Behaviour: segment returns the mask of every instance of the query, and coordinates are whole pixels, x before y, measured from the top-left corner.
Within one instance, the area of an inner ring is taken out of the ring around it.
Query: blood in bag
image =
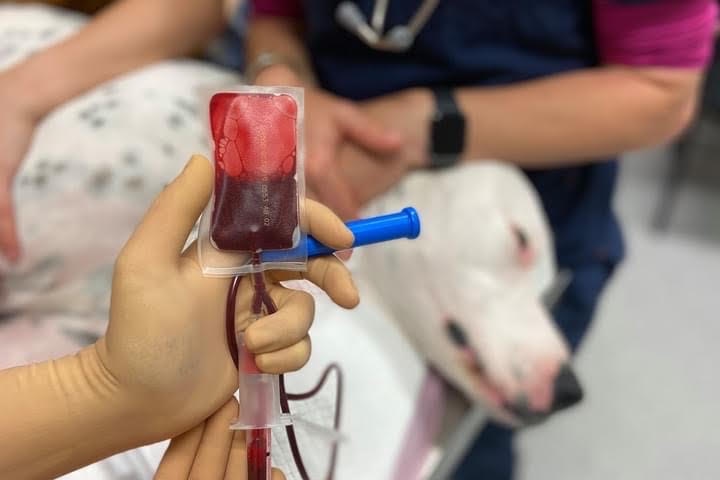
[[[215,145],[215,197],[212,215],[211,238],[217,248],[223,250],[255,252],[261,250],[293,249],[297,240],[298,225],[298,201],[296,175],[297,163],[297,105],[294,98],[286,94],[228,92],[214,95],[210,102],[211,131]]]

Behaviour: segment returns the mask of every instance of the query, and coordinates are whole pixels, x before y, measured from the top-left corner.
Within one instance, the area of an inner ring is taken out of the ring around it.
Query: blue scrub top
[[[333,21],[338,1],[320,0],[304,0],[307,43],[321,86],[345,98],[360,100],[415,86],[449,85],[454,86],[507,84],[597,65],[597,58],[592,27],[590,0],[441,0],[437,9],[408,52],[398,54],[378,51],[368,47]],[[620,261],[624,252],[621,232],[611,205],[618,169],[616,158],[602,162],[566,168],[525,172],[539,192],[555,235],[557,258],[562,267],[574,268],[593,263],[604,263],[611,266]],[[422,0],[390,0],[385,28],[406,23],[420,5]],[[374,0],[354,0],[369,19]]]

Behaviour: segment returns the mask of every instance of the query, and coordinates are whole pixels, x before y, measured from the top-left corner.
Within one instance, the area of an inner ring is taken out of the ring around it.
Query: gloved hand
[[[114,272],[108,332],[98,342],[71,356],[0,372],[0,478],[53,478],[112,454],[179,435],[202,423],[230,400],[237,385],[237,374],[225,341],[225,303],[229,280],[203,277],[194,246],[181,250],[198,216],[211,197],[214,173],[207,159],[194,157],[182,173],[160,194],[120,254]],[[245,332],[247,344],[261,370],[273,373],[289,371],[302,366],[309,359],[310,343],[307,334],[315,310],[310,295],[281,287],[279,281],[301,275],[297,273],[280,272],[267,276],[267,288],[279,310],[255,322]],[[353,308],[359,298],[347,268],[333,256],[311,260],[303,276],[325,290],[340,305]],[[328,208],[309,201],[304,208],[306,229],[320,241],[336,248],[348,248],[353,242],[352,234]],[[236,328],[243,328],[252,286],[245,280],[238,297]]]
[[[203,277],[194,244],[181,254],[188,235],[210,198],[213,186],[213,173],[209,160],[194,156],[185,169],[159,196],[122,251],[116,263],[112,290],[110,324],[106,335],[97,344],[98,358],[124,396],[142,411],[146,410],[154,433],[159,438],[172,437],[197,425],[227,402],[237,386],[237,373],[226,346],[225,327],[225,305],[229,279]],[[268,291],[278,307],[278,311],[255,322],[245,330],[245,341],[249,350],[255,354],[258,367],[266,373],[282,373],[300,368],[309,359],[310,343],[308,332],[314,313],[314,303],[310,294],[281,287],[278,281],[301,275],[285,272],[267,274]],[[303,276],[327,292],[336,303],[344,307],[354,307],[359,299],[349,272],[337,258],[329,256],[311,260]],[[309,200],[304,208],[307,231],[323,243],[340,249],[352,245],[353,235],[329,209]],[[236,329],[244,329],[250,306],[252,287],[249,279],[243,279],[237,299]]]

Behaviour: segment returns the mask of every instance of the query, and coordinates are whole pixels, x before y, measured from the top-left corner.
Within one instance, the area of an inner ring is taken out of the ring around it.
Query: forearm
[[[34,55],[7,73],[4,80],[12,84],[18,95],[22,95],[27,108],[39,117],[71,98],[113,77],[157,60],[189,53],[200,46],[218,32],[223,23],[222,2],[213,0],[187,0],[180,2],[169,0],[121,0],[104,10],[75,35],[56,45]]]
[[[88,347],[77,354],[59,359],[0,372],[0,469],[0,478],[35,479],[52,478],[118,452],[153,441],[144,434],[147,427],[139,416],[139,410],[118,392],[117,386],[98,360],[93,347]]]
[[[602,67],[507,86],[487,88],[464,88],[457,91],[458,102],[468,118],[465,159],[499,158],[527,168],[561,166],[579,162],[605,158],[630,150],[665,142],[680,133],[692,117],[701,74],[687,70],[670,71],[666,69],[633,69],[618,67]]]
[[[247,64],[251,66],[262,53],[270,53],[287,60],[286,64],[268,68],[268,70],[273,69],[273,81],[278,82],[283,81],[288,85],[308,86],[315,84],[312,64],[303,40],[303,25],[301,20],[291,17],[287,17],[263,15],[253,15],[250,23],[246,40],[246,48]]]

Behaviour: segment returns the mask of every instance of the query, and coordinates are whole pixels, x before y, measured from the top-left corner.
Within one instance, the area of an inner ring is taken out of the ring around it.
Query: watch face
[[[448,155],[457,156],[461,154],[464,148],[465,136],[465,120],[463,115],[459,113],[444,113],[436,116],[432,130],[432,139],[433,153],[436,155]]]

